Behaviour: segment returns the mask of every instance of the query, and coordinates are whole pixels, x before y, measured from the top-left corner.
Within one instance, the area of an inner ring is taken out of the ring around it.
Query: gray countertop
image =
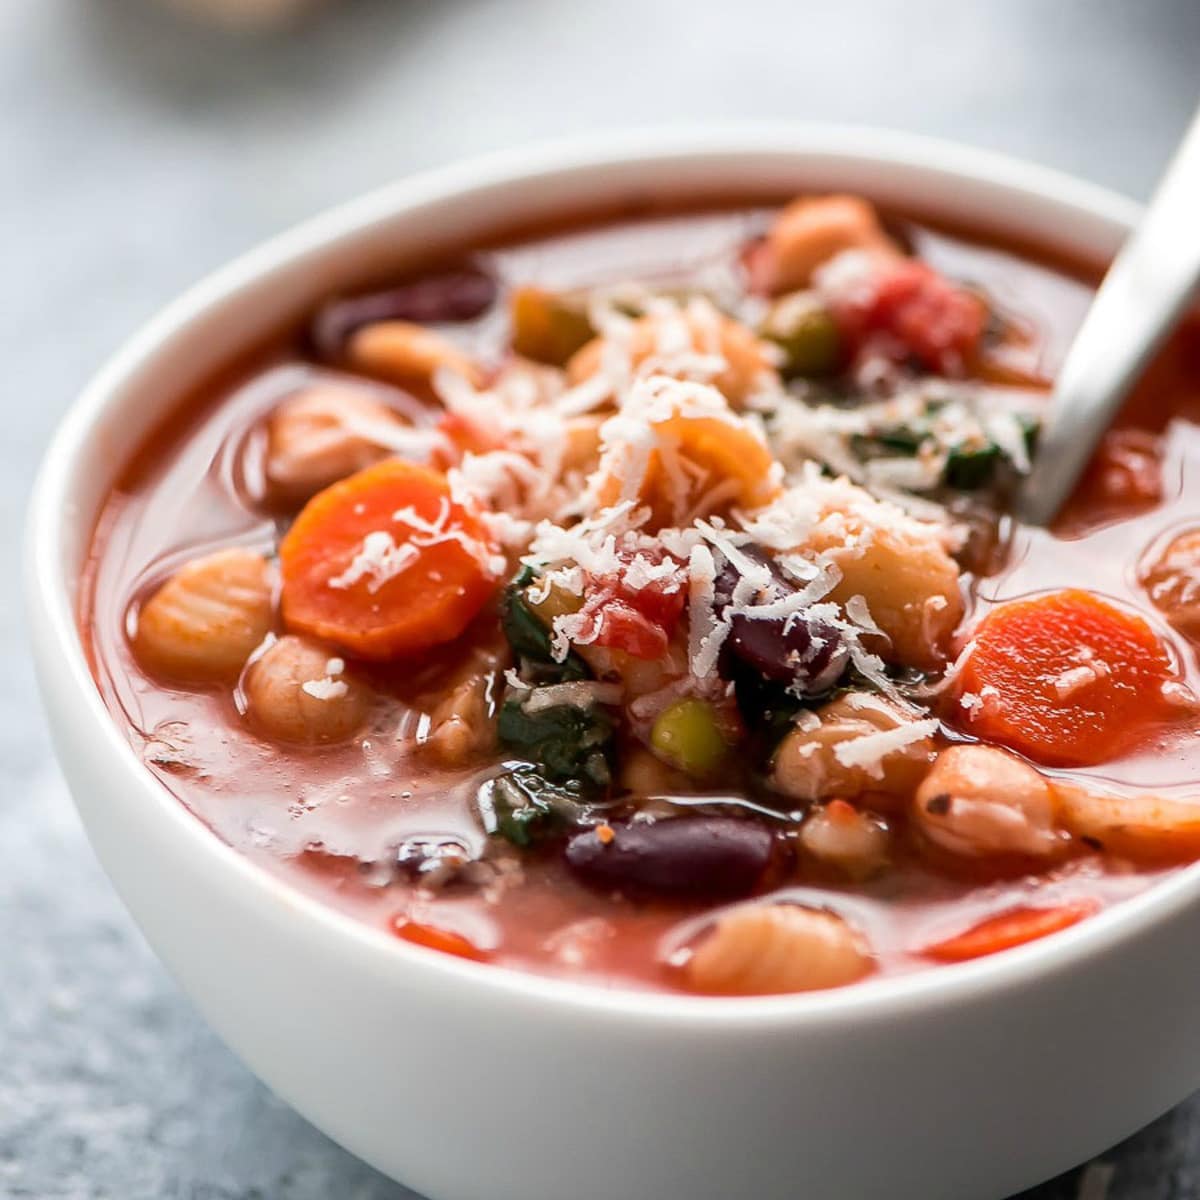
[[[0,677],[0,913],[0,1195],[16,1197],[223,1200],[398,1200],[412,1195],[342,1152],[266,1091],[215,1038],[151,955],[90,854],[53,762],[24,650],[17,567],[20,519],[38,456],[56,420],[102,356],[162,303],[201,274],[283,226],[399,173],[481,150],[595,127],[738,117],[825,119],[884,125],[952,137],[1026,156],[1144,197],[1200,95],[1199,0],[907,0],[843,0],[827,5],[761,0],[722,5],[695,0],[362,0],[334,4],[320,18],[286,35],[241,39],[204,30],[157,10],[151,0],[4,0],[0,5],[0,187],[2,389],[8,422],[0,447],[0,637],[10,670]],[[1027,1194],[1027,1200],[1173,1200],[1200,1195],[1200,1097],[1084,1169]]]

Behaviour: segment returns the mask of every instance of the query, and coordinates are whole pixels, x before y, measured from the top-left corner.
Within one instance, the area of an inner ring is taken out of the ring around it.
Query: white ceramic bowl
[[[1200,1083],[1200,978],[1195,947],[1200,930],[1200,874],[1191,869],[1066,933],[988,960],[801,997],[719,1000],[601,990],[459,961],[413,947],[355,923],[257,869],[207,831],[145,771],[102,704],[84,660],[75,618],[78,573],[95,515],[119,465],[161,413],[217,362],[276,328],[373,263],[643,194],[662,200],[844,188],[884,203],[1097,257],[1112,254],[1138,211],[1128,200],[1040,168],[928,140],[857,130],[758,126],[616,136],[505,154],[402,181],[299,227],[207,279],[151,322],[100,373],[69,412],[49,452],[32,502],[27,559],[30,620],[39,676],[59,756],[98,855],[151,943],[216,1030],[266,1083],[328,1134],[379,1168],[436,1200],[784,1200],[969,1200],[1001,1197],[1087,1158],[1164,1111]]]

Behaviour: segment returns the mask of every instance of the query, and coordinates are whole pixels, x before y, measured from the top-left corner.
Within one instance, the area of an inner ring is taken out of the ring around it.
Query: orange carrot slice
[[[393,922],[393,930],[397,936],[411,943],[473,961],[482,962],[487,960],[488,954],[464,935],[432,925],[410,921],[398,916]]]
[[[924,948],[919,952],[924,956],[947,962],[961,962],[985,956],[1036,940],[1074,925],[1097,911],[1100,906],[1095,900],[1085,899],[1050,907],[1017,907],[984,920],[962,933]]]
[[[958,680],[958,695],[967,700],[965,722],[971,734],[1007,745],[1046,765],[1085,765],[1108,759],[1170,717],[1162,686],[1172,678],[1171,664],[1162,642],[1146,621],[1081,590],[1066,590],[999,606],[981,622]]]
[[[493,550],[479,514],[451,498],[447,477],[431,468],[396,459],[367,468],[318,493],[302,510],[281,544],[282,612],[287,627],[331,641],[360,657],[379,661],[412,654],[457,638],[495,590]]]

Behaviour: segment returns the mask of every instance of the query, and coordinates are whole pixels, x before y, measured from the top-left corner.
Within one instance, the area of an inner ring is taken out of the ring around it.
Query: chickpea
[[[882,798],[909,797],[927,772],[935,754],[932,736],[923,736],[864,765],[857,764],[849,748],[856,740],[909,725],[914,719],[895,704],[871,694],[851,692],[818,709],[814,726],[803,720],[785,735],[773,757],[769,780],[771,786],[783,795],[806,801],[865,795]]]
[[[629,343],[630,358],[635,366],[660,353],[660,342],[669,321],[682,319],[693,351],[717,355],[725,360],[725,367],[711,382],[735,408],[741,407],[771,373],[767,351],[763,343],[748,327],[720,313],[688,309],[678,317],[649,314],[635,321]],[[593,376],[599,368],[606,343],[604,338],[594,338],[574,354],[566,365],[568,380],[574,386]]]
[[[391,409],[361,391],[348,386],[320,385],[309,387],[282,403],[269,417],[266,476],[273,493],[283,500],[302,502],[329,485],[386,457],[395,433],[406,425]]]
[[[248,719],[264,734],[277,741],[307,745],[345,741],[363,726],[371,701],[371,689],[346,672],[344,661],[326,646],[305,636],[287,635],[274,642],[246,671],[242,685]]]
[[[719,917],[712,931],[699,943],[685,968],[687,982],[695,991],[729,995],[781,994],[837,987],[856,981],[873,971],[872,951],[864,935],[836,913],[790,904],[758,904],[731,909]]]
[[[844,800],[835,799],[809,813],[801,828],[800,843],[806,852],[820,861],[835,867],[852,879],[861,880],[874,875],[886,865],[889,855],[890,834],[886,823],[874,814],[863,812]]]
[[[932,769],[917,791],[911,808],[914,825],[932,844],[953,854],[969,858],[1050,857],[1067,849],[1067,837],[1057,826],[1058,808],[1055,795],[1045,777],[1008,751],[985,745],[958,745],[942,751]]]
[[[183,683],[198,685],[235,682],[250,655],[268,635],[274,618],[273,572],[263,555],[245,548],[229,548],[189,562],[157,590],[138,610],[132,648],[140,663],[148,672]]]
[[[347,342],[346,353],[348,364],[354,369],[398,384],[428,389],[437,370],[444,367],[454,371],[476,384],[482,382],[482,374],[477,364],[443,336],[421,325],[398,320],[389,320],[366,325],[354,332]]]
[[[1191,639],[1200,640],[1200,529],[1192,529],[1175,536],[1142,572],[1141,581],[1154,604],[1177,630]]]
[[[762,253],[764,284],[768,292],[777,294],[807,287],[818,267],[842,251],[854,249],[891,257],[899,255],[899,248],[883,231],[874,207],[862,198],[846,195],[831,195],[818,197],[801,197],[784,208],[775,219],[768,233]]]

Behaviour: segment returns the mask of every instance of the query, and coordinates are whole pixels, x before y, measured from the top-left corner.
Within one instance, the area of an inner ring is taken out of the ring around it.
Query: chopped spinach
[[[502,744],[522,753],[538,764],[546,778],[553,782],[574,782],[586,790],[601,791],[609,786],[614,743],[614,720],[604,709],[597,705],[587,708],[561,704],[531,712],[527,711],[523,694],[519,697],[508,697],[500,708],[498,734]]]
[[[590,811],[578,786],[551,783],[532,765],[520,764],[487,781],[479,791],[479,807],[486,833],[502,837],[521,848],[533,846],[585,822]]]
[[[518,662],[522,677],[531,682],[547,683],[589,679],[591,672],[581,657],[572,650],[561,663],[554,658],[550,631],[529,605],[526,591],[535,578],[533,568],[526,566],[506,588],[501,598],[500,613],[502,630]]]

